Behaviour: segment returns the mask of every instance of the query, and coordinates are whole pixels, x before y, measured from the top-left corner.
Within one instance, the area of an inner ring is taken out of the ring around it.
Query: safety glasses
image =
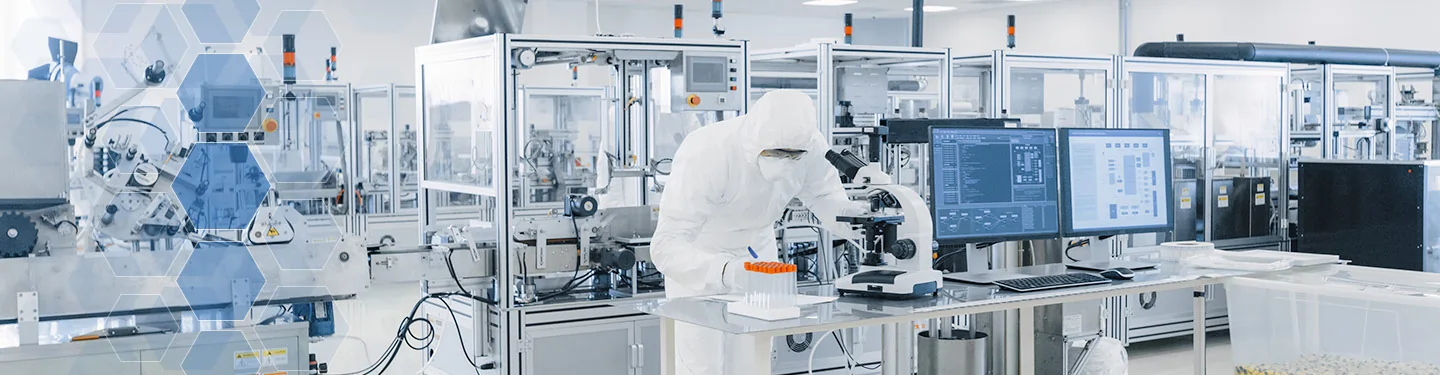
[[[806,154],[807,150],[783,149],[767,149],[761,151],[760,155],[763,157],[767,157],[794,160],[799,160]]]

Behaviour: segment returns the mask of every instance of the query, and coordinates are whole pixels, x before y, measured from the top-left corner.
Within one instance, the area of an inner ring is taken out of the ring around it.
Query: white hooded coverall
[[[665,277],[666,297],[671,298],[728,293],[743,270],[743,262],[752,258],[747,248],[753,248],[762,260],[778,260],[775,224],[792,198],[798,198],[830,228],[836,228],[835,216],[855,214],[864,209],[862,204],[848,200],[836,171],[823,156],[829,147],[818,127],[813,100],[799,91],[777,90],[763,96],[748,114],[700,128],[687,136],[674,157],[671,176],[661,199],[658,226],[652,240],[652,259]],[[676,370],[678,374],[726,375],[724,333],[677,321],[675,329]],[[806,150],[799,161],[760,156],[762,149]]]

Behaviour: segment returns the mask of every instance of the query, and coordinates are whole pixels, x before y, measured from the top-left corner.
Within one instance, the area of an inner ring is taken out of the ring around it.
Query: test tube
[[[744,287],[742,291],[744,298],[744,303],[753,303],[755,300],[755,288],[749,286],[755,286],[755,264],[751,263],[744,263]]]
[[[762,308],[770,308],[772,299],[774,294],[773,271],[773,265],[770,261],[765,263],[763,278],[764,276],[764,283],[766,290],[765,295],[762,301]]]
[[[774,262],[769,262],[767,268],[767,285],[769,286],[770,290],[767,296],[765,308],[773,308],[777,303],[776,299],[778,294],[778,284],[775,279],[777,266]]]
[[[746,285],[746,290],[749,297],[749,301],[748,303],[753,305],[758,303],[759,298],[757,288],[759,280],[757,274],[759,265],[756,263],[751,263],[751,267],[747,274],[749,281]]]

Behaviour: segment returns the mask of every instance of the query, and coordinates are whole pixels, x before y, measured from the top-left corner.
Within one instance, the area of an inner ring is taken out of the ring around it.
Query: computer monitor
[[[1062,234],[1067,237],[1096,236],[1169,231],[1175,225],[1172,207],[1171,159],[1168,129],[1060,129],[1060,150],[1062,189]]]
[[[1056,134],[1052,129],[953,127],[935,126],[930,128],[931,142],[930,149],[932,204],[936,241],[942,244],[974,243],[1059,237],[1059,195],[1057,177]]]

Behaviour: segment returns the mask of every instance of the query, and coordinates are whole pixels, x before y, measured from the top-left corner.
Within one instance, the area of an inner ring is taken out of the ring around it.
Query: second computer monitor
[[[935,126],[930,129],[931,141],[932,205],[936,240],[942,243],[968,243],[1047,238],[1059,238],[1056,133],[1050,129],[951,127]]]
[[[1064,207],[1061,211],[1062,233],[1065,237],[1096,236],[1169,231],[1174,224],[1171,205],[1172,187],[1170,172],[1171,168],[1168,129],[1060,129],[1060,166]]]

